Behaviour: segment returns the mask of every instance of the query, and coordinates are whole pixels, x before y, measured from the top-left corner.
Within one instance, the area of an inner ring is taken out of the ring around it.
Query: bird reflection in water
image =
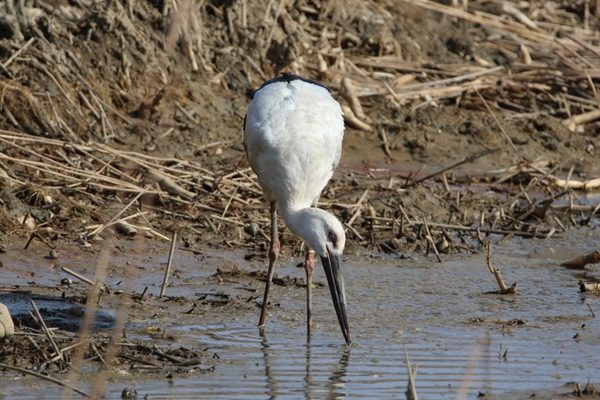
[[[339,359],[336,363],[333,358],[329,358],[331,348],[328,347],[327,358],[313,358],[313,348],[316,354],[323,354],[322,346],[315,346],[310,343],[306,343],[305,372],[303,390],[305,398],[310,400],[318,398],[336,399],[348,397],[348,393],[346,389],[346,380],[351,351],[351,347],[347,346],[340,346],[336,347],[339,355]],[[286,384],[290,380],[279,383],[277,379],[278,372],[280,372],[274,364],[274,360],[279,356],[278,352],[273,349],[267,339],[264,328],[259,328],[265,369],[265,374],[267,385],[267,393],[270,399],[274,399],[284,395],[289,395],[290,389]],[[313,366],[322,367],[330,362],[332,363],[328,375],[324,376],[325,373],[324,368],[317,368],[317,371],[313,372]]]

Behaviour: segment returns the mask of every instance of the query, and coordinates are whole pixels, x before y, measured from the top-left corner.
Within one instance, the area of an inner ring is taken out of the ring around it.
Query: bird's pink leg
[[[271,228],[271,241],[268,255],[269,261],[269,265],[267,278],[259,322],[257,326],[264,326],[269,293],[274,271],[275,264],[278,258],[280,247],[280,242],[278,238],[277,225],[277,220],[276,203],[271,201],[270,206]]]
[[[311,339],[312,312],[312,277],[315,267],[315,252],[309,249],[306,255],[304,267],[306,272],[307,280],[307,342],[310,343]]]

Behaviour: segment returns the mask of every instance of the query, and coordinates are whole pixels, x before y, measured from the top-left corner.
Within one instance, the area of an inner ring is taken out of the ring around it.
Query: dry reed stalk
[[[171,269],[172,263],[173,258],[175,250],[177,238],[177,232],[174,231],[172,234],[170,248],[168,258],[167,265],[165,269],[165,272],[159,295],[159,298],[162,298],[165,294]]]
[[[569,179],[561,179],[553,176],[549,176],[550,180],[551,180],[553,185],[562,188],[567,187],[571,189],[582,190],[587,190],[594,189],[600,187],[600,178],[596,178],[583,181]]]
[[[488,293],[511,294],[515,294],[517,285],[515,282],[510,288],[506,286],[501,275],[500,270],[493,267],[491,262],[492,254],[492,245],[490,240],[486,240],[485,242],[487,249],[486,263],[489,270],[495,277],[500,289],[498,292],[490,292]]]
[[[110,252],[108,245],[102,248],[99,256],[94,283],[91,287],[87,296],[86,309],[84,317],[78,336],[79,340],[89,342],[92,336],[92,328],[98,307],[98,303],[97,299],[99,294],[101,283],[104,279],[108,263]],[[71,358],[71,367],[66,380],[74,386],[78,380],[84,357],[84,346],[77,346]],[[70,400],[72,395],[70,391],[64,391],[62,395],[62,399]],[[95,398],[100,398],[95,391],[90,395]]]
[[[490,341],[489,337],[478,339],[472,350],[459,387],[458,392],[456,396],[456,400],[464,400],[468,398],[468,391],[472,383],[473,379],[473,374],[476,366],[482,356],[483,351],[485,347],[489,345]]]

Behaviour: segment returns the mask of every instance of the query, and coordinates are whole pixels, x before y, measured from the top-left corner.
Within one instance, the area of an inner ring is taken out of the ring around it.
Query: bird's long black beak
[[[339,256],[328,254],[328,257],[321,257],[323,265],[327,278],[334,306],[340,326],[346,342],[349,345],[352,341],[349,330],[344,283],[341,271],[341,257]]]

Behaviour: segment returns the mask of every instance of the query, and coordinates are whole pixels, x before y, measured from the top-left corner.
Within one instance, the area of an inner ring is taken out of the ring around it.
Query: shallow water
[[[407,379],[406,353],[413,368],[418,367],[416,386],[420,399],[437,399],[474,398],[481,392],[492,398],[525,398],[549,388],[559,393],[573,390],[561,387],[569,382],[600,382],[600,365],[597,361],[600,338],[600,324],[583,300],[600,313],[599,298],[579,293],[577,283],[580,273],[559,267],[560,262],[597,247],[600,237],[599,231],[582,228],[550,241],[515,238],[494,246],[492,264],[500,269],[507,285],[518,282],[518,294],[501,296],[482,292],[496,290],[497,284],[485,265],[485,253],[468,255],[443,255],[443,263],[437,263],[434,256],[412,255],[412,259],[397,259],[376,255],[369,257],[346,256],[344,267],[350,321],[354,342],[350,347],[344,346],[326,286],[314,290],[314,326],[312,344],[306,345],[304,313],[304,289],[296,287],[280,288],[271,298],[282,306],[273,310],[262,333],[256,326],[258,311],[233,318],[224,315],[221,322],[172,318],[167,328],[178,340],[160,346],[208,348],[219,356],[212,365],[208,359],[201,368],[216,367],[213,372],[195,372],[186,377],[177,376],[171,380],[159,375],[130,374],[124,370],[108,384],[107,398],[120,398],[123,387],[134,386],[141,397],[177,399],[190,398],[218,399],[312,398],[405,398]],[[1,393],[10,398],[58,398],[63,393],[59,387],[36,379],[12,376],[10,380],[3,379]],[[285,259],[277,274],[302,276],[303,272],[294,266],[297,260]],[[598,265],[588,267],[587,277],[598,276]],[[141,332],[142,321],[130,326],[130,332]],[[324,273],[318,268],[315,280],[325,282]],[[84,380],[76,385],[83,390],[88,386]],[[510,325],[513,320],[527,321],[518,325]],[[520,394],[502,396],[514,390]]]

